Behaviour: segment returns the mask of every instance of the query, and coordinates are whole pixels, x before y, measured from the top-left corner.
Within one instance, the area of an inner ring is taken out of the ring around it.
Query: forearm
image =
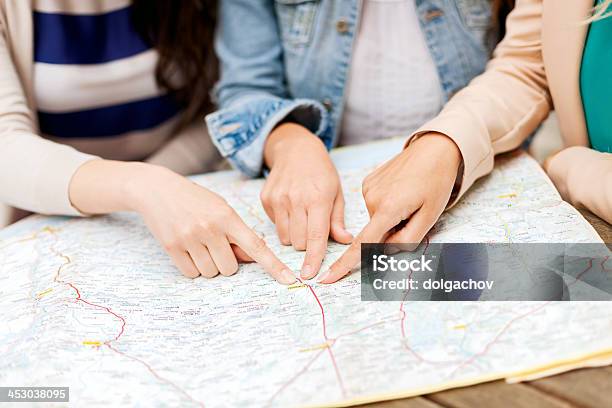
[[[508,19],[506,37],[498,46],[484,73],[476,78],[465,88],[457,93],[446,105],[438,116],[425,124],[415,133],[417,136],[427,132],[438,132],[446,135],[454,141],[461,151],[463,158],[463,170],[458,198],[479,178],[489,173],[493,168],[495,154],[511,150],[519,146],[546,117],[551,107],[551,99],[548,88],[541,49],[541,23],[542,5],[540,0],[523,0],[518,2]]]
[[[147,194],[151,192],[155,186],[177,175],[169,170],[158,166],[139,162],[125,162],[106,160],[92,160],[79,167],[73,176],[70,183],[69,192],[70,201],[76,209],[85,214],[104,214],[119,211],[139,211],[147,199]]]
[[[17,208],[37,213],[59,215],[79,215],[78,211],[71,206],[68,195],[70,179],[80,166],[96,157],[78,151],[69,146],[55,143],[30,133],[23,133],[3,132],[0,136],[0,201]]]

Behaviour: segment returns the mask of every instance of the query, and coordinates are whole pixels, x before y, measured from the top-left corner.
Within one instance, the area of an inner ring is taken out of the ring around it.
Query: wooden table
[[[590,407],[597,408],[612,407],[612,366],[600,368],[593,368],[576,370],[538,380],[510,385],[501,380],[462,388],[458,388],[411,398],[367,404],[361,407],[375,408],[422,408],[455,407],[461,408],[484,407]],[[592,225],[606,243],[612,243],[612,226],[586,210],[579,210]]]

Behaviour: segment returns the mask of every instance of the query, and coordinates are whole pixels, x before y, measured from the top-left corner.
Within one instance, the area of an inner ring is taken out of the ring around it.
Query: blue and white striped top
[[[149,143],[143,154],[151,153],[169,136],[180,108],[171,96],[158,88],[154,74],[158,58],[157,52],[136,32],[131,19],[132,9],[130,0],[33,0],[34,48],[34,88],[41,133],[47,138],[67,142],[84,151],[93,150],[100,154],[100,143],[116,137],[124,142],[128,139],[133,139],[130,143]],[[106,157],[121,158],[121,154],[112,152],[114,143],[110,145]],[[80,146],[77,139],[83,139],[84,147]],[[89,150],[87,143],[97,145]]]

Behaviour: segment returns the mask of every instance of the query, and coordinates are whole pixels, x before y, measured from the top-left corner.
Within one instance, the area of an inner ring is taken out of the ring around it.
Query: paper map
[[[554,369],[612,353],[612,309],[607,302],[361,302],[359,272],[331,286],[309,282],[288,287],[276,283],[256,265],[244,265],[235,276],[192,280],[182,277],[136,215],[122,214],[87,219],[35,216],[0,231],[0,386],[70,386],[70,402],[77,406],[158,405],[222,407],[227,406],[316,406],[343,405],[419,394],[456,386]],[[429,236],[430,242],[601,242],[597,234],[575,209],[563,202],[537,163],[523,152],[500,158],[493,174],[476,184],[460,203],[444,215]],[[195,181],[221,193],[289,266],[299,271],[304,254],[281,246],[258,198],[263,180],[245,180],[232,171],[194,177]],[[392,140],[334,151],[347,199],[346,221],[353,234],[368,221],[360,190],[362,178],[378,164],[398,152],[402,141]],[[331,243],[324,265],[330,265],[346,247]],[[594,270],[610,270],[612,261],[592,266]]]

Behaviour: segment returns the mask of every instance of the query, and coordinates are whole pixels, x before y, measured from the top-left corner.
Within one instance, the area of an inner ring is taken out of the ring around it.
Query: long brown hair
[[[160,55],[155,74],[158,86],[174,94],[177,100],[184,108],[179,127],[184,127],[213,109],[210,91],[218,77],[218,62],[213,47],[213,41],[217,16],[217,0],[133,0],[133,20],[136,28],[146,40],[152,44]]]

